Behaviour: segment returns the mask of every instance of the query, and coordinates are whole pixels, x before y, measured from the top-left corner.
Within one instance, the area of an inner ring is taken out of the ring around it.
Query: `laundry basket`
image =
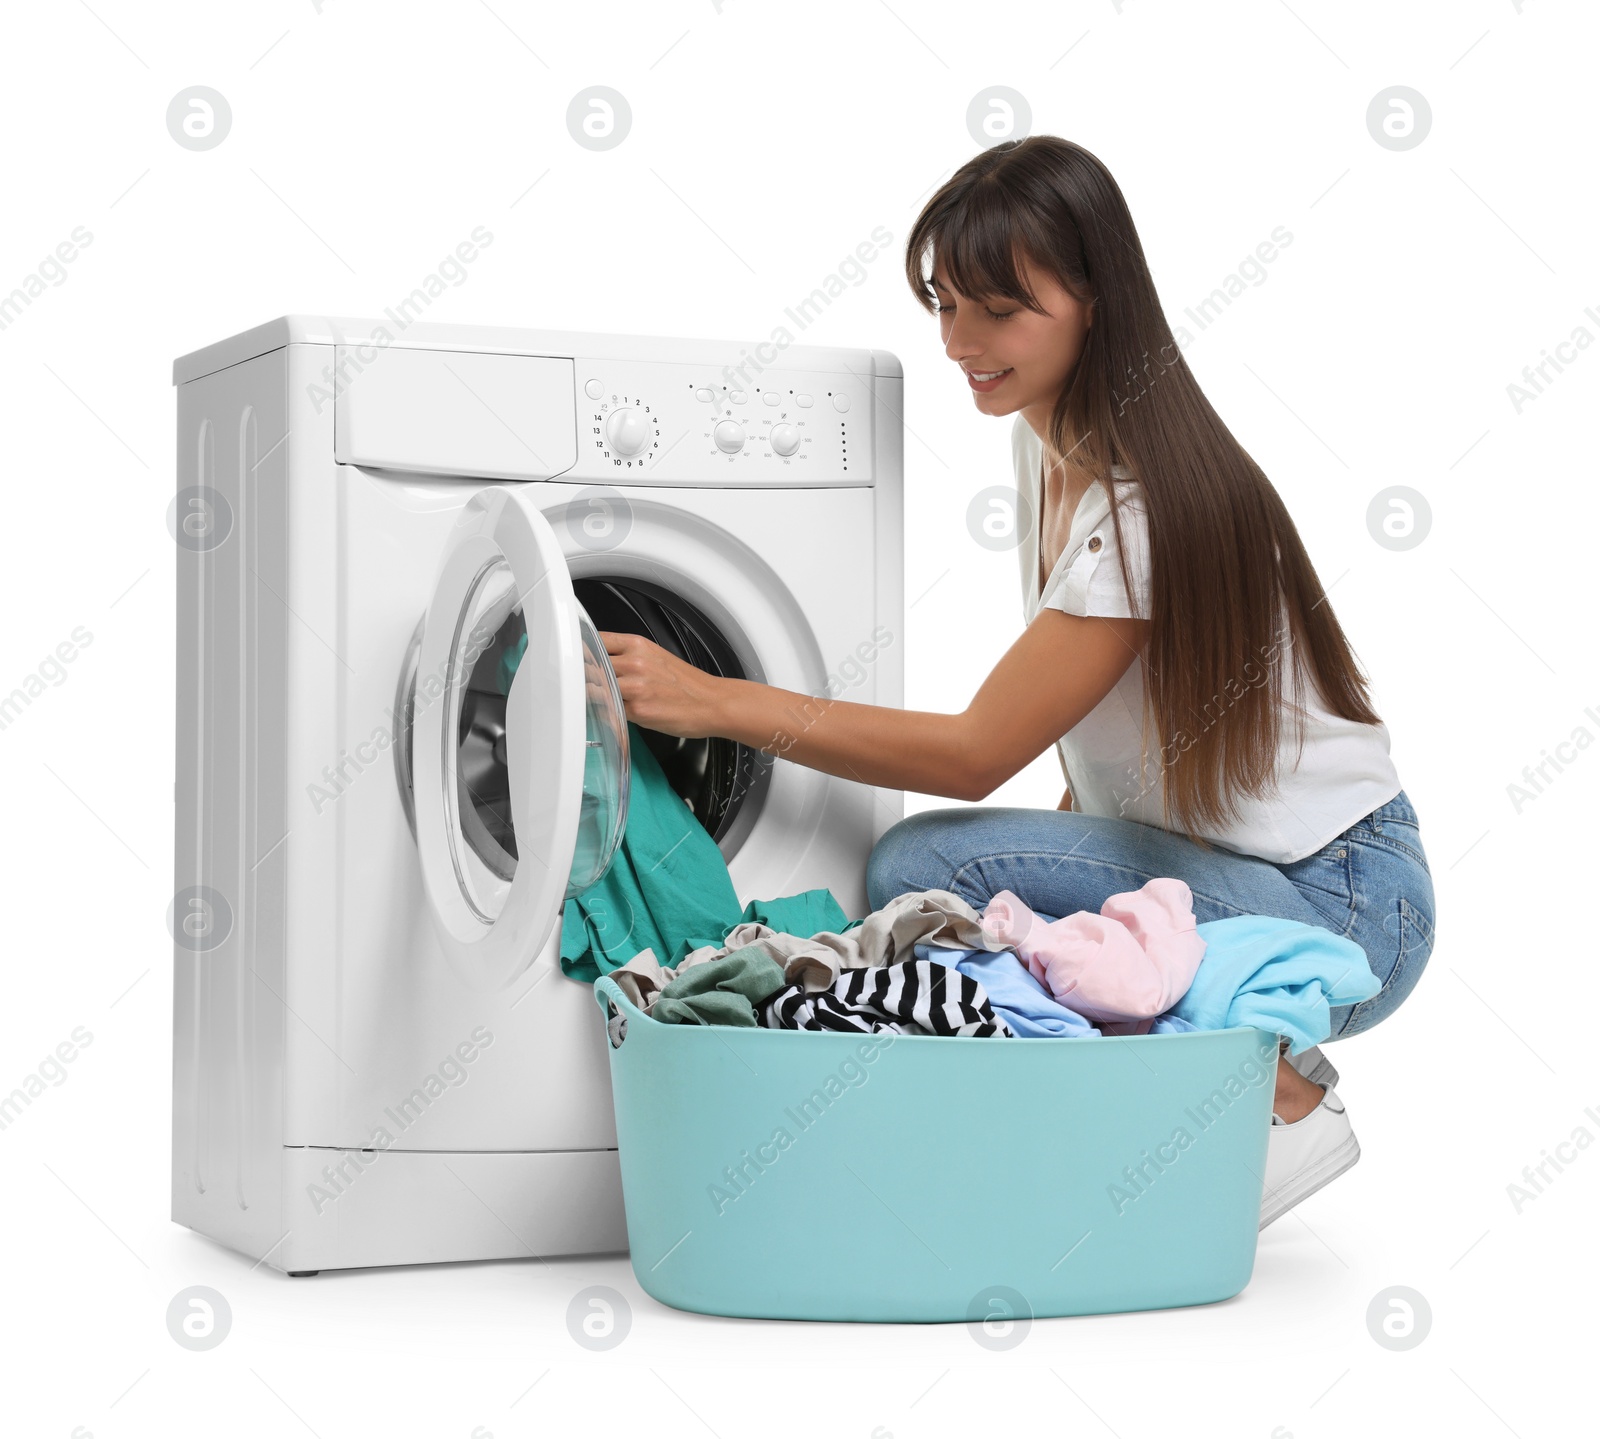
[[[1204,1303],[1232,1297],[1246,1285],[1254,1262],[1278,1046],[1276,1036],[1254,1028],[1121,1038],[1016,1039],[826,1033],[667,1024],[651,1019],[604,976],[594,990],[607,1023],[620,1164],[633,1270],[646,1293],[679,1309],[742,1317],[893,1322],[969,1321],[1123,1311]]]

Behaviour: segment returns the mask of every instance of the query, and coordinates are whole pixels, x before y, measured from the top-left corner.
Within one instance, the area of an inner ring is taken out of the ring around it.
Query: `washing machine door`
[[[626,714],[604,646],[577,598],[559,540],[532,500],[533,486],[488,486],[469,500],[450,535],[424,622],[415,682],[412,747],[417,839],[429,909],[444,953],[464,982],[480,991],[508,986],[539,956],[567,900],[603,875],[620,841],[626,820],[629,772]]]

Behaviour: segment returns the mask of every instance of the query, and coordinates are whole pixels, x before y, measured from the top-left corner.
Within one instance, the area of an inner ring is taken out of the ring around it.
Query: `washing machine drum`
[[[506,756],[506,695],[527,637],[521,608],[512,611],[478,660],[466,688],[459,725],[459,766],[474,814],[462,813],[467,837],[487,865],[504,878],[511,878],[517,857]],[[728,641],[694,605],[659,585],[635,579],[590,578],[573,580],[573,590],[597,631],[640,634],[696,668],[722,677],[745,677]],[[683,738],[636,726],[668,781],[714,840],[722,839],[751,788],[758,753],[726,737]]]
[[[734,678],[746,677],[725,637],[696,607],[661,587],[637,580],[584,579],[573,582],[577,597],[599,630],[643,635],[682,660],[712,675]],[[640,734],[669,781],[713,839],[722,839],[749,793],[760,755],[754,749],[721,736],[687,739],[640,728]]]

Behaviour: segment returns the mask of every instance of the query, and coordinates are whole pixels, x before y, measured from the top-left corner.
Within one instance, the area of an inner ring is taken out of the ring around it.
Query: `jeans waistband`
[[[1408,822],[1414,825],[1419,824],[1418,816],[1403,787],[1394,798],[1370,812],[1368,818],[1380,822],[1391,819]]]

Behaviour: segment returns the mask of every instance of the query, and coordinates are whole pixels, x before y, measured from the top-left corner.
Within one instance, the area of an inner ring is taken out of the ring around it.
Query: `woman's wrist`
[[[793,740],[787,740],[768,713],[776,693],[770,686],[741,678],[714,676],[708,700],[708,732],[726,737],[764,752],[779,753]]]
[[[741,688],[749,683],[739,678],[721,676],[708,676],[701,729],[703,734],[723,737],[743,742],[741,715],[743,709]]]

